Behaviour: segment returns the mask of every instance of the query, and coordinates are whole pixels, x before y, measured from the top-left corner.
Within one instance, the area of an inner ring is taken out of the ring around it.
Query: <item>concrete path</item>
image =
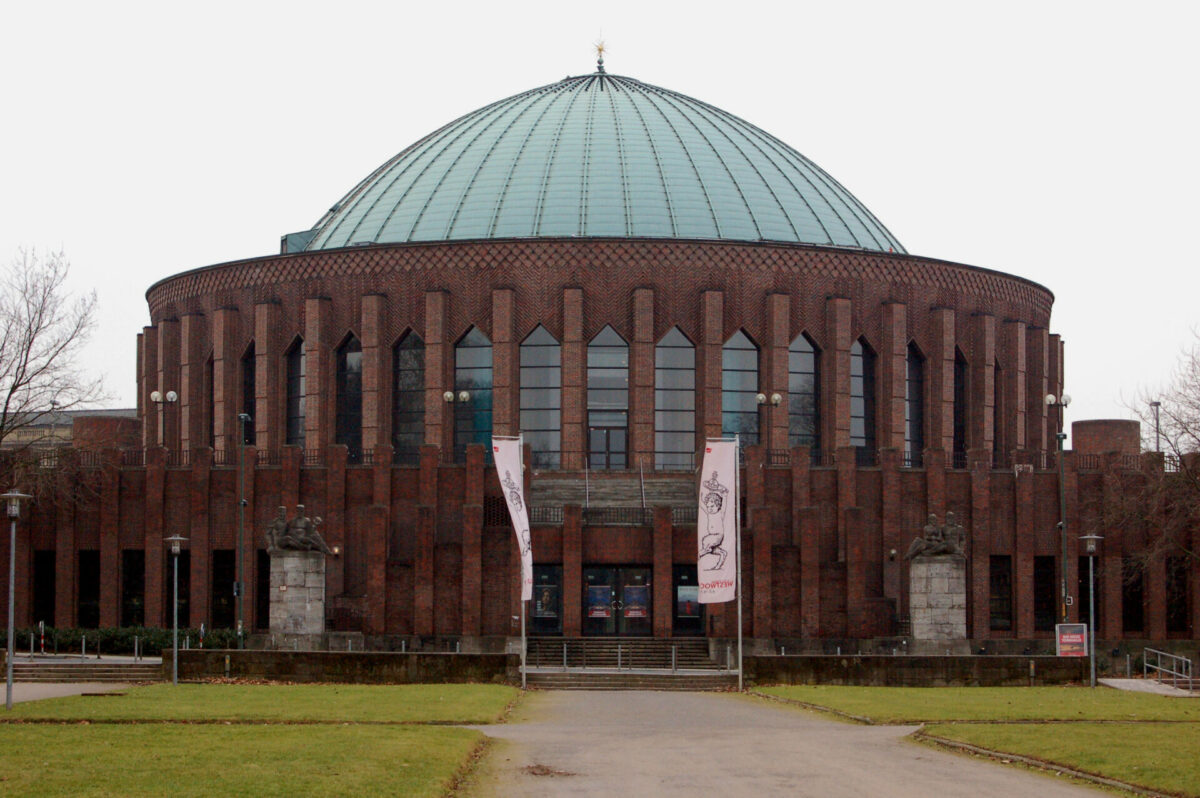
[[[1097,680],[1097,683],[1111,688],[1137,692],[1142,692],[1174,697],[1200,697],[1200,691],[1190,691],[1151,679],[1102,678]]]
[[[84,682],[78,683],[56,682],[50,683],[28,682],[14,682],[13,689],[13,702],[15,703],[67,696],[78,695],[85,693],[103,693],[123,691],[131,686],[126,684],[103,682]]]
[[[926,747],[905,739],[916,726],[857,726],[763,699],[724,693],[549,691],[528,693],[510,723],[478,727],[497,741],[470,793],[476,796],[724,796],[847,796],[913,798],[968,795],[975,798],[1095,796],[1096,791],[1049,776]]]

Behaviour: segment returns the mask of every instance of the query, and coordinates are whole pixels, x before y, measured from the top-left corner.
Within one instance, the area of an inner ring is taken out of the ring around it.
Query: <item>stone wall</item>
[[[292,682],[322,682],[378,684],[492,682],[519,682],[519,656],[506,654],[396,653],[285,651],[192,650],[180,650],[179,679],[192,680],[226,677],[226,657],[229,662],[228,675],[232,678],[259,679]],[[172,651],[163,651],[163,672],[170,674]]]
[[[880,686],[1028,686],[1085,682],[1089,677],[1088,658],[1067,658],[1048,656],[790,656],[753,656],[744,658],[747,681],[754,684],[814,684]]]

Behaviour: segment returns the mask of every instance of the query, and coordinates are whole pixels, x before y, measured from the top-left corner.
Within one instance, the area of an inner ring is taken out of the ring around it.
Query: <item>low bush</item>
[[[145,655],[156,656],[172,647],[172,630],[168,628],[149,627],[63,628],[45,627],[45,649],[47,653],[73,653],[82,651],[85,638],[87,653],[132,655],[134,651],[134,639],[138,638],[138,650]],[[199,628],[179,628],[179,648],[184,648],[186,644],[193,648],[211,648],[220,649],[237,647],[237,637],[234,629],[206,629],[202,644]],[[32,633],[35,653],[42,650],[37,628],[24,628],[15,631],[15,647],[18,651],[27,649]],[[0,628],[0,647],[7,646],[6,631]]]

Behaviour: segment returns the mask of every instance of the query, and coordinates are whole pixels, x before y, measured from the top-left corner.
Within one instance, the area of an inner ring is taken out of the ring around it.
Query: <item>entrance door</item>
[[[627,449],[627,430],[623,427],[589,427],[589,468],[594,469],[609,469],[622,470],[627,467],[626,455]]]
[[[583,632],[588,635],[652,636],[651,571],[650,567],[586,567],[584,571]]]

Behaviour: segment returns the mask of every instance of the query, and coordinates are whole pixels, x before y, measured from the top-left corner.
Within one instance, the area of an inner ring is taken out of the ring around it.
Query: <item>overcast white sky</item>
[[[243,3],[6,3],[0,10],[0,257],[8,261],[21,246],[67,251],[76,289],[99,292],[99,326],[87,360],[105,374],[112,407],[135,403],[135,335],[149,319],[143,293],[157,279],[195,267],[277,252],[280,234],[308,228],[367,172],[432,129],[492,101],[594,68],[593,42],[604,37],[607,70],[679,91],[735,113],[787,142],[831,173],[875,213],[911,253],[1006,271],[1035,280],[1057,295],[1051,328],[1067,341],[1068,419],[1130,416],[1124,403],[1165,380],[1200,319],[1200,264],[1189,239],[1200,232],[1200,46],[1200,2],[885,2],[763,3],[751,2],[449,3]]]

